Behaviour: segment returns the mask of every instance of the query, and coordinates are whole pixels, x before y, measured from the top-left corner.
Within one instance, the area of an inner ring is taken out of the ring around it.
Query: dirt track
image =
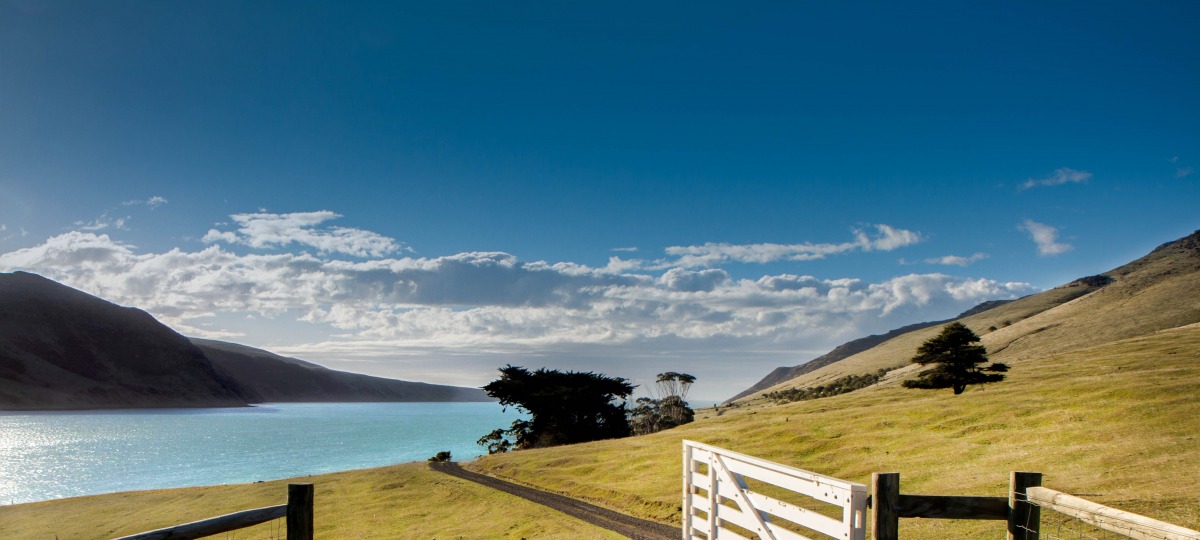
[[[526,499],[636,540],[674,540],[680,538],[680,532],[678,528],[622,514],[571,498],[511,483],[503,480],[462,469],[456,462],[429,463],[433,470],[473,482]]]

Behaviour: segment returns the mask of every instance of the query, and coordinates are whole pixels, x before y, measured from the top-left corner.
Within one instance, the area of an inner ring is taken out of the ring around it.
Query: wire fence
[[[1023,531],[1031,538],[1042,540],[1200,540],[1200,532],[1190,530],[1068,496],[1066,501],[1056,496],[1052,502],[1040,497],[1015,494],[1016,498],[1040,507],[1040,512],[1031,513],[1025,523],[1010,523],[1010,527]]]
[[[286,536],[286,522],[285,518],[281,518],[263,523],[248,528],[226,532],[210,536],[214,540],[285,540]]]
[[[249,528],[227,532],[222,535],[212,538],[218,538],[221,540],[286,540],[287,536],[286,527],[286,518],[280,518],[264,523]]]

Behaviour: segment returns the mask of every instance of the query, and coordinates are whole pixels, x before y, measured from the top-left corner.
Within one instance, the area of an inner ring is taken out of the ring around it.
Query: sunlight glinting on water
[[[470,459],[484,452],[474,441],[493,429],[506,426],[518,416],[511,410],[503,413],[496,403],[370,403],[362,404],[271,404],[252,408],[130,411],[0,413],[0,505],[118,491],[250,482],[423,460],[442,450],[450,450],[456,460]]]

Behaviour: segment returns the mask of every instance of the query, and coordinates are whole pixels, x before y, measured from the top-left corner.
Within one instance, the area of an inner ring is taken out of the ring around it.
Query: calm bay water
[[[455,460],[467,460],[486,452],[474,441],[494,429],[507,426],[519,416],[511,409],[505,414],[497,403],[371,403],[363,404],[270,404],[238,409],[190,409],[71,412],[0,413],[0,505],[119,491],[251,482],[424,460],[443,450],[451,451]]]

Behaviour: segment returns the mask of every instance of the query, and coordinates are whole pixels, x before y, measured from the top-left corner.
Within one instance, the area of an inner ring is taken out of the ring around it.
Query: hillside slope
[[[1101,275],[1081,279],[1045,292],[1030,296],[958,320],[980,335],[992,360],[1009,363],[1019,359],[1049,355],[1148,334],[1165,329],[1200,322],[1200,241],[1200,230],[1191,235],[1160,246],[1144,257]],[[767,388],[762,392],[819,385],[849,374],[871,373],[881,369],[894,369],[889,378],[908,378],[918,367],[908,363],[917,347],[941,330],[937,326],[902,335],[832,364]],[[742,401],[758,397],[746,396]]]
[[[141,310],[116,305],[31,273],[0,274],[0,409],[46,409],[244,406],[258,397],[215,370],[203,352],[186,339]]]
[[[987,301],[951,319],[917,323],[898,328],[885,333],[852,340],[835,348],[828,353],[796,366],[776,368],[760,381],[725,401],[730,402],[754,395],[776,385],[793,379],[839,361],[853,355],[870,349],[893,338],[921,329],[947,324],[952,321],[995,308],[1010,301]]]
[[[338,371],[293,358],[285,357],[260,349],[226,342],[192,338],[192,342],[210,359],[217,370],[257,394],[264,402],[330,402],[431,401],[436,402],[459,401],[491,401],[481,389],[412,382]]]
[[[1075,351],[1015,359],[1008,380],[956,396],[949,391],[914,391],[886,384],[828,398],[777,405],[762,403],[730,409],[677,428],[646,436],[486,456],[464,465],[470,469],[583,499],[646,518],[679,524],[679,451],[682,438],[698,441],[866,485],[872,472],[900,472],[903,493],[1005,496],[1010,470],[1042,471],[1046,486],[1191,528],[1200,527],[1200,504],[1194,489],[1200,482],[1200,360],[1200,325],[1191,325]],[[1003,525],[990,521],[901,520],[901,538],[986,538],[1004,535]]]

